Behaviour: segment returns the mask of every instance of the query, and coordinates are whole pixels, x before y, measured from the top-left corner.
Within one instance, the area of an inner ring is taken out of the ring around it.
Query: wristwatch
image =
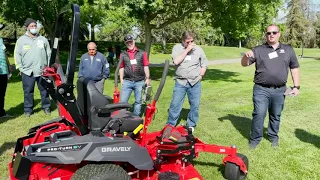
[[[295,88],[299,90],[300,88],[300,86],[293,86],[293,88]]]

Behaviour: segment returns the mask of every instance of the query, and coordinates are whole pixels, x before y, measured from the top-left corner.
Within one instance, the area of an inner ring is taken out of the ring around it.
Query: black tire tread
[[[71,180],[131,180],[131,178],[125,170],[121,167],[117,165],[113,164],[88,164],[77,170],[72,177]]]

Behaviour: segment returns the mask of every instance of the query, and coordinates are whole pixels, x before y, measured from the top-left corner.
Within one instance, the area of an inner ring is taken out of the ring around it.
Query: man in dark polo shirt
[[[203,50],[200,46],[195,45],[194,40],[195,34],[192,32],[187,31],[182,34],[182,43],[178,44],[173,47],[172,54],[172,59],[175,66],[175,84],[172,98],[170,106],[167,124],[172,126],[176,126],[177,121],[179,117],[186,94],[187,94],[189,101],[190,107],[190,111],[187,118],[187,125],[191,130],[193,132],[197,124],[199,117],[199,109],[201,93],[201,81],[206,71],[208,62],[205,54]]]
[[[128,102],[131,95],[132,91],[134,91],[135,100],[134,107],[134,113],[140,116],[141,112],[142,98],[142,89],[145,84],[150,85],[150,80],[149,63],[146,52],[140,49],[135,46],[135,42],[133,36],[129,34],[124,37],[124,39],[127,49],[120,54],[120,60],[123,60],[119,71],[120,76],[120,80],[122,87],[120,97],[120,102]]]
[[[248,66],[254,63],[256,68],[254,77],[253,98],[254,109],[252,115],[253,116],[249,144],[250,148],[253,149],[258,145],[261,140],[263,135],[264,121],[268,109],[269,114],[268,137],[273,147],[278,147],[278,135],[280,124],[280,118],[284,105],[286,86],[289,69],[290,69],[293,82],[294,85],[292,90],[289,94],[296,97],[299,93],[300,85],[300,79],[299,64],[295,53],[292,46],[280,43],[279,40],[281,34],[277,25],[271,25],[267,27],[265,35],[266,43],[262,45],[253,48],[253,50],[246,52],[241,61],[241,66]]]

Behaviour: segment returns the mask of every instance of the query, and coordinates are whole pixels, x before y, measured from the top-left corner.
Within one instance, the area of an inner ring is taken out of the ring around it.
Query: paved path
[[[224,64],[239,63],[240,65],[240,62],[241,58],[239,57],[240,58],[230,59],[218,60],[214,60],[208,61],[208,65],[211,65]],[[164,63],[160,64],[156,64],[150,63],[150,67],[163,67],[164,65]],[[171,65],[174,65],[171,63],[170,61]]]

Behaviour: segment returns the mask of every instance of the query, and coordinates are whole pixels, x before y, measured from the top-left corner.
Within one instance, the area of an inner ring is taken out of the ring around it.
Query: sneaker
[[[271,138],[273,139],[269,138],[269,140],[271,143],[272,147],[274,147],[274,148],[279,146],[278,139],[279,138]]]
[[[51,113],[51,112],[49,108],[47,108],[43,110],[46,115],[50,115]]]
[[[26,112],[24,113],[25,117],[29,118],[31,115],[31,113],[30,112]]]
[[[249,147],[252,151],[253,150],[256,148],[258,144],[253,143],[249,143]]]
[[[276,140],[272,142],[270,143],[272,143],[272,147],[275,148],[279,146],[278,141]]]
[[[0,117],[1,118],[9,118],[14,117],[8,114],[6,114]]]

